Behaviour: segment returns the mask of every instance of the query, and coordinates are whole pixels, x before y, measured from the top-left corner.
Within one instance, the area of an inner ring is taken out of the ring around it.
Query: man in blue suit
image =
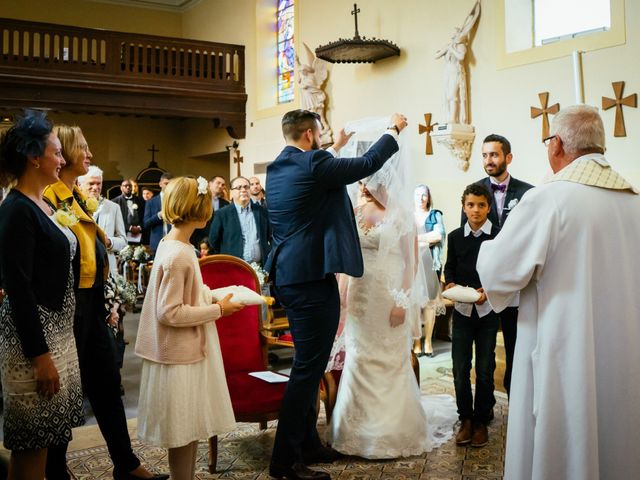
[[[295,346],[295,357],[281,409],[269,473],[275,478],[329,480],[329,474],[308,469],[307,465],[335,460],[340,454],[321,444],[316,428],[317,414],[315,407],[319,383],[325,369],[336,333],[340,311],[339,295],[335,274],[340,272],[356,277],[363,276],[363,263],[352,206],[346,191],[346,186],[376,172],[398,150],[397,135],[407,124],[405,116],[393,114],[388,131],[360,158],[336,158],[337,151],[346,144],[351,136],[341,131],[335,144],[327,150],[319,150],[322,126],[318,114],[304,110],[293,110],[282,118],[282,128],[287,146],[267,169],[268,211],[272,226],[272,249],[264,268],[274,283],[276,295],[286,310]]]
[[[162,211],[161,213],[163,191],[169,182],[173,177],[172,173],[166,172],[161,175],[159,183],[161,190],[160,194],[153,197],[147,202],[145,206],[143,226],[145,230],[149,231],[150,235],[150,248],[155,253],[159,243],[163,236],[167,233],[170,228],[170,225],[165,223],[162,218]]]

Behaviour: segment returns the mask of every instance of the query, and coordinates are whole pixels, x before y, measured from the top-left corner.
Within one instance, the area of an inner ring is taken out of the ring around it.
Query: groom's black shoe
[[[331,463],[345,456],[333,448],[322,446],[310,452],[304,452],[302,454],[305,465],[311,465],[319,463]]]
[[[269,476],[279,479],[285,478],[288,480],[330,480],[331,478],[329,474],[325,472],[316,471],[310,469],[302,463],[295,463],[289,467],[283,467],[272,463],[269,468]]]

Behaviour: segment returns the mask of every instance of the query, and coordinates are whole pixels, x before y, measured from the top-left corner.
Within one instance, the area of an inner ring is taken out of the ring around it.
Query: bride
[[[413,216],[412,189],[407,181],[411,178],[408,172],[409,162],[404,156],[401,140],[400,150],[380,171],[359,183],[360,198],[355,209],[356,222],[364,261],[364,275],[360,278],[348,278],[346,290],[346,316],[343,334],[336,341],[329,369],[339,369],[344,361],[336,402],[327,432],[328,442],[341,453],[375,459],[406,457],[429,451],[450,439],[457,416],[454,399],[447,395],[421,397],[419,386],[411,366],[410,354],[413,337],[420,335],[420,309],[439,294],[428,290],[425,271],[417,253],[417,239]],[[366,147],[369,138],[385,128],[387,121],[368,121],[351,124],[354,132],[351,149]],[[343,148],[345,157],[353,154],[348,145]],[[430,268],[427,274],[436,275]]]

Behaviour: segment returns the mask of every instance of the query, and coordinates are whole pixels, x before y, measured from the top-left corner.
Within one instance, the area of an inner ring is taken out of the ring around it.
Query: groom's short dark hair
[[[317,128],[317,122],[321,122],[321,118],[318,113],[307,110],[298,109],[289,112],[284,115],[282,121],[282,131],[285,138],[290,140],[297,141],[306,130],[310,129],[315,130]]]

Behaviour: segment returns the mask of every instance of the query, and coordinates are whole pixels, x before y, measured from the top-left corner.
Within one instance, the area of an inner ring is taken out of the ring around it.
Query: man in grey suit
[[[486,188],[493,196],[493,200],[488,218],[495,226],[502,227],[511,211],[515,207],[522,197],[533,185],[519,180],[511,176],[507,169],[513,158],[510,142],[504,137],[496,134],[491,134],[484,139],[482,147],[482,154],[484,169],[489,176],[476,182]],[[503,383],[508,394],[510,390],[513,358],[517,334],[517,324],[519,296],[516,296],[509,307],[500,312],[501,326],[503,334],[506,359],[506,365]],[[466,216],[463,211],[461,225],[466,223]]]

